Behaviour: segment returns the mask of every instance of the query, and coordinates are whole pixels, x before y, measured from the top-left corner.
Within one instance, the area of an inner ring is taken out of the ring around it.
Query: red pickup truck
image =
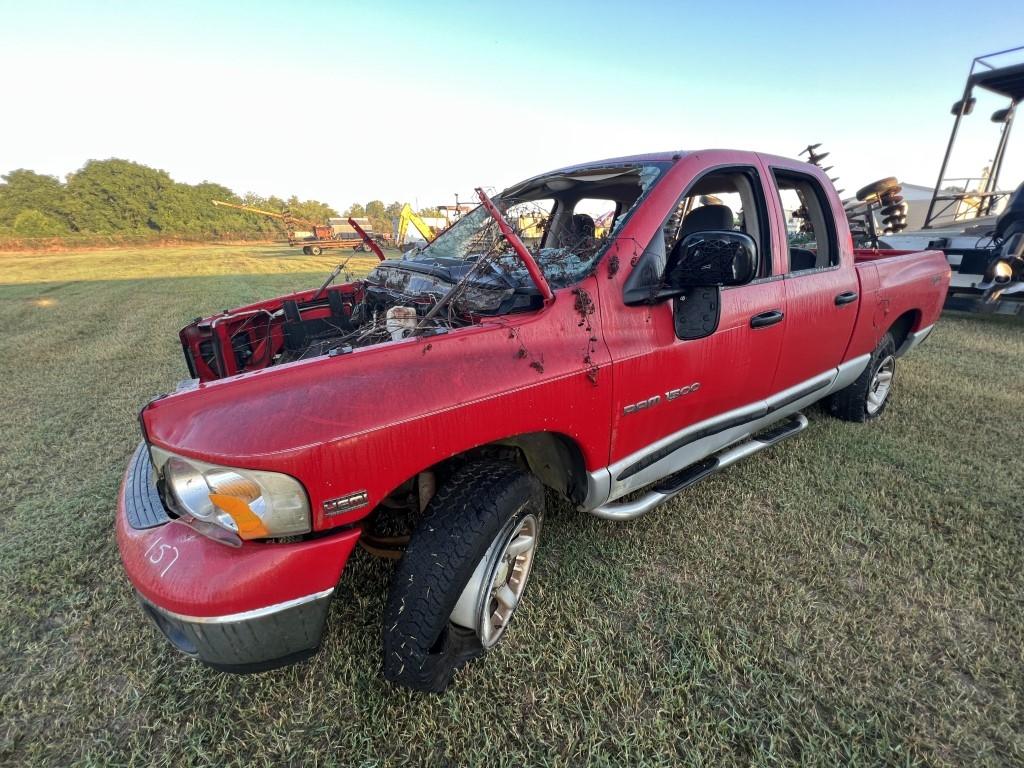
[[[820,169],[798,161],[740,151],[710,150],[618,158],[555,170],[512,186],[481,205],[420,251],[382,261],[367,277],[342,285],[331,284],[199,319],[179,334],[192,380],[146,405],[139,416],[144,440],[132,458],[120,492],[116,528],[123,564],[145,611],[177,648],[218,669],[253,672],[304,658],[318,648],[335,587],[357,542],[373,554],[397,559],[382,625],[385,678],[416,689],[441,691],[461,664],[492,647],[503,635],[527,585],[541,533],[547,487],[583,512],[618,521],[644,514],[695,482],[807,428],[802,410],[822,399],[839,418],[859,422],[879,417],[890,400],[897,360],[926,338],[938,317],[951,275],[942,252],[854,251],[840,199]]]

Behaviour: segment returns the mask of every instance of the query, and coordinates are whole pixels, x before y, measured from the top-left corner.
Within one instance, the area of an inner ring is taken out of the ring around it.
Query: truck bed
[[[891,327],[898,318],[908,317],[906,332],[918,333],[935,323],[941,311],[949,279],[949,266],[944,254],[938,250],[915,251],[911,250],[854,249],[855,265],[861,288],[861,304],[855,329],[847,352],[846,359],[869,353],[876,347],[884,330]],[[940,283],[944,286],[940,290],[935,289]]]
[[[928,253],[926,251],[889,249],[854,249],[855,263],[875,261],[913,254]]]

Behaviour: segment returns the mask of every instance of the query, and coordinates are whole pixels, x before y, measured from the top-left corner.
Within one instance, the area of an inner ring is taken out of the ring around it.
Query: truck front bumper
[[[238,549],[212,540],[167,515],[155,487],[148,451],[143,443],[133,456],[118,496],[117,539],[125,570],[147,615],[176,648],[212,667],[227,671],[259,671],[298,661],[313,654],[319,647],[332,594],[359,536],[359,530],[344,530],[321,538],[295,543],[244,542]]]
[[[322,636],[333,588],[282,604],[233,615],[208,617],[186,616],[163,609],[136,593],[143,608],[173,647],[221,671],[238,672],[256,672],[271,669],[306,659],[317,651]]]

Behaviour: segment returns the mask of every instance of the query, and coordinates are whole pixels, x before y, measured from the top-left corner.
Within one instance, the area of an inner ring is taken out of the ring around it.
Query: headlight
[[[290,476],[273,472],[219,466],[177,456],[152,446],[151,451],[155,470],[162,476],[169,501],[178,511],[235,532],[243,539],[289,536],[310,532],[310,511],[306,494],[301,484]]]
[[[1010,281],[1013,275],[1013,271],[1012,267],[1007,261],[999,260],[994,264],[993,271],[993,281],[997,283],[1005,283]]]

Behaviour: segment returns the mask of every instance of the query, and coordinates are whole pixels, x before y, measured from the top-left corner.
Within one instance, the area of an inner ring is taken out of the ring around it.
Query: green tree
[[[402,204],[396,203],[386,206],[381,200],[373,200],[368,202],[363,206],[364,214],[369,220],[375,232],[383,233],[392,231],[392,220],[397,218],[401,210]]]
[[[27,209],[20,212],[14,219],[12,229],[15,235],[23,237],[52,237],[70,234],[67,226],[61,222],[35,209]]]
[[[313,200],[300,201],[296,196],[292,196],[287,202],[285,207],[292,215],[309,221],[315,224],[325,224],[329,218],[339,216],[336,210],[327,204]]]
[[[372,220],[385,218],[386,214],[386,208],[384,203],[379,200],[373,200],[365,203],[365,208],[366,216]]]
[[[111,159],[102,161],[90,161],[79,171],[68,176],[67,191],[70,197],[70,210],[72,220],[77,230],[103,234],[160,230],[153,216],[160,198],[173,192],[175,184],[166,172],[125,160]]]
[[[256,214],[242,213],[241,215],[248,217],[252,224],[257,227],[264,237],[284,237],[286,233],[282,220]],[[283,212],[285,205],[284,201],[275,197],[265,198],[250,192],[245,194],[238,200],[232,200],[232,202],[238,202],[267,211],[276,213]]]
[[[254,215],[232,209],[212,206],[212,200],[240,203],[242,201],[233,192],[222,185],[205,181],[193,186],[186,186],[191,202],[191,207],[195,212],[193,216],[204,235],[243,239],[254,239],[272,236],[276,231],[272,219]]]
[[[68,203],[65,187],[57,177],[42,175],[30,170],[19,169],[2,176],[4,183],[0,185],[0,226],[12,226],[16,217],[25,210],[34,210],[56,221],[63,222],[65,230],[69,228]]]
[[[378,231],[395,233],[399,217],[405,204],[397,201],[394,201],[386,207],[384,219],[380,224],[381,229]]]
[[[122,159],[89,161],[63,183],[59,179],[23,169],[12,171],[0,179],[0,234],[7,236],[52,236],[78,232],[89,234],[145,234],[167,237],[221,237],[259,239],[284,236],[284,226],[281,219],[212,205],[213,200],[249,205],[274,213],[289,211],[296,216],[319,224],[339,215],[334,208],[323,202],[298,198],[262,197],[249,192],[240,197],[222,185],[210,182],[193,185],[175,182],[167,172]]]

